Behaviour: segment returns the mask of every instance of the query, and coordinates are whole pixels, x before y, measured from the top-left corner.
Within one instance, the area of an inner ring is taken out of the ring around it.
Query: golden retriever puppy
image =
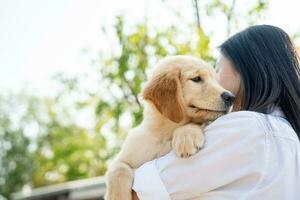
[[[141,124],[130,131],[124,143],[120,152],[109,168],[106,177],[107,190],[105,200],[132,200],[131,190],[133,179],[133,169],[138,167],[148,161],[166,154],[173,148],[176,154],[181,157],[187,157],[194,154],[203,146],[204,142],[203,128],[205,124],[228,112],[234,99],[230,92],[221,87],[216,80],[216,74],[212,67],[203,61],[199,59],[189,56],[170,56],[159,62],[155,67],[152,77],[150,78],[142,92],[143,97],[145,101],[143,120]]]

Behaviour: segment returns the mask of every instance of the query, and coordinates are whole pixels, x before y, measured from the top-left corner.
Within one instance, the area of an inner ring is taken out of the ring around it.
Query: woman
[[[205,147],[196,154],[188,159],[180,159],[172,152],[165,156],[149,162],[143,165],[135,171],[133,190],[137,192],[139,200],[185,200],[189,199],[218,200],[238,199],[261,200],[300,200],[300,146],[299,142],[300,132],[300,76],[299,61],[296,50],[287,34],[282,30],[276,27],[268,25],[259,25],[250,27],[230,38],[221,45],[221,56],[217,65],[220,83],[226,89],[230,90],[236,97],[233,112],[218,118],[205,129],[206,141]]]

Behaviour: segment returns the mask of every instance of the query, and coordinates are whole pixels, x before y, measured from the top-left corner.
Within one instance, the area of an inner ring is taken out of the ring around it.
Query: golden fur
[[[187,157],[196,153],[204,145],[204,140],[203,129],[206,123],[213,120],[227,112],[229,108],[225,106],[220,94],[227,91],[218,84],[215,72],[211,66],[199,59],[189,56],[171,56],[162,60],[155,66],[153,74],[146,85],[142,93],[145,101],[144,118],[141,124],[130,131],[124,143],[120,152],[110,167],[106,176],[107,182],[107,187],[106,200],[132,200],[131,190],[133,178],[133,169],[138,167],[148,161],[166,154],[173,148],[176,154],[181,157]]]

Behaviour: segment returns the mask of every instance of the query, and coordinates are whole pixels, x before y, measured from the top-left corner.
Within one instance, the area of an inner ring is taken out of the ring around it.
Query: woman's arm
[[[245,111],[231,113],[219,118],[205,129],[206,142],[204,148],[195,155],[187,159],[179,158],[172,152],[156,160],[146,163],[135,171],[135,178],[133,188],[141,200],[148,199],[190,199],[202,197],[207,194],[213,191],[218,192],[220,196],[224,188],[230,188],[234,184],[241,185],[246,184],[247,187],[234,187],[245,192],[255,186],[262,175],[265,163],[265,131],[257,117],[257,113]],[[233,199],[238,198],[228,189],[229,193],[222,194]]]

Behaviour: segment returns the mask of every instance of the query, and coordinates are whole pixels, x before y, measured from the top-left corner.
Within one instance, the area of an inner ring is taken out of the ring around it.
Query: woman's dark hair
[[[299,56],[290,38],[286,32],[277,27],[269,25],[256,25],[248,28],[243,31],[236,34],[231,37],[220,46],[222,54],[231,61],[235,68],[240,74],[242,82],[243,94],[241,106],[241,110],[247,110],[265,113],[270,113],[270,106],[279,106],[294,129],[300,139],[300,79]]]

